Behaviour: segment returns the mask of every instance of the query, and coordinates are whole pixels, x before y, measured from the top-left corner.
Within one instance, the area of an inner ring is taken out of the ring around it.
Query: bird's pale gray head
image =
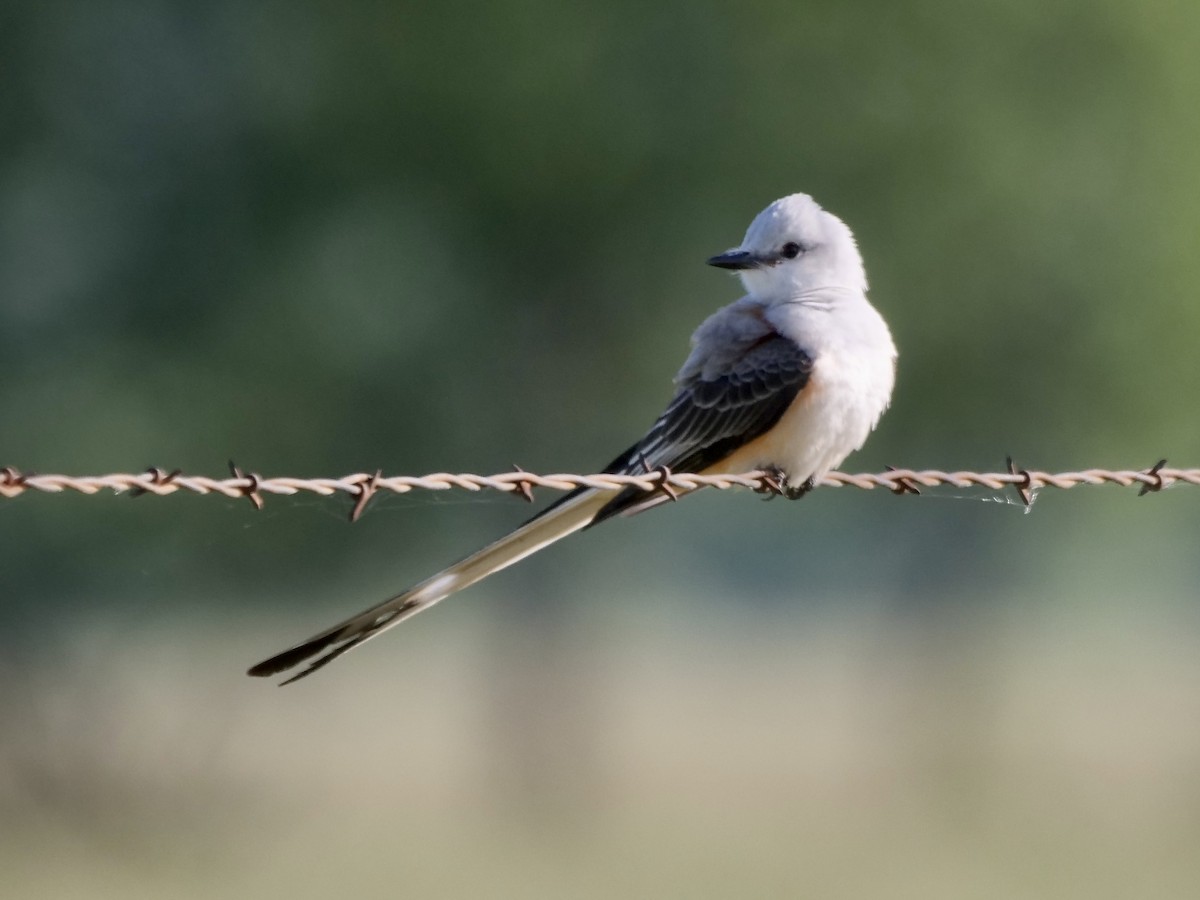
[[[785,299],[811,291],[829,288],[865,292],[867,285],[864,269],[852,233],[840,219],[824,210],[808,195],[798,193],[776,200],[760,213],[751,224],[740,246],[708,260],[709,264],[737,271],[750,294],[770,300]]]

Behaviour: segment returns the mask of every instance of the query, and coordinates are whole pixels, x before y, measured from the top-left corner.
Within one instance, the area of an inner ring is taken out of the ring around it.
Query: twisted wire
[[[12,499],[28,492],[96,494],[105,491],[143,495],[165,496],[182,491],[200,495],[217,494],[232,498],[245,497],[261,508],[264,495],[292,495],[303,492],[326,496],[342,493],[359,498],[353,518],[376,492],[387,491],[402,494],[418,490],[442,491],[456,489],[470,491],[493,490],[518,494],[531,501],[533,487],[565,492],[582,486],[614,491],[629,487],[647,491],[685,492],[708,486],[716,489],[745,488],[768,493],[779,490],[778,478],[763,470],[737,475],[704,475],[672,472],[662,468],[631,475],[599,474],[536,474],[518,469],[493,475],[439,472],[420,476],[384,476],[381,472],[352,474],[337,478],[266,477],[232,466],[230,477],[216,478],[154,468],[144,472],[83,476],[23,472],[11,467],[0,468],[0,496]],[[1139,486],[1141,495],[1181,483],[1200,486],[1200,469],[1168,468],[1163,460],[1148,469],[1092,469],[1054,473],[1015,468],[1010,461],[1008,472],[993,472],[891,469],[880,473],[830,472],[814,484],[819,487],[853,487],[866,490],[881,488],[896,493],[919,493],[922,487],[951,486],[962,489],[980,487],[998,491],[1013,486],[1028,505],[1033,491],[1046,487],[1065,489],[1086,485],[1114,484],[1124,487]]]

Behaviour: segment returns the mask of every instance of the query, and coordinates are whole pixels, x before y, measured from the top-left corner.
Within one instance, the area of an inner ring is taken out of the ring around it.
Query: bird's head
[[[710,258],[708,264],[737,272],[749,294],[769,302],[787,300],[813,291],[836,289],[865,293],[867,284],[862,262],[852,232],[839,218],[822,209],[809,195],[798,193],[774,201],[752,221],[740,246]]]

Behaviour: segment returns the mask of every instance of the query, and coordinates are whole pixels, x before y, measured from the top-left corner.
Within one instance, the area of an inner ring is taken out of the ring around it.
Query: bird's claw
[[[765,499],[770,500],[778,496],[783,496],[790,500],[798,500],[814,488],[813,478],[806,479],[801,485],[791,485],[785,473],[777,467],[772,467],[765,470],[760,480],[760,487],[756,488],[754,492],[766,495]]]

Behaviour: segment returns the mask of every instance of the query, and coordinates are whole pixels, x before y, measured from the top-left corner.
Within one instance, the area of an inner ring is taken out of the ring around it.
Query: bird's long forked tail
[[[612,491],[586,490],[552,508],[507,535],[404,592],[258,664],[247,670],[250,676],[268,677],[288,670],[308,660],[312,660],[306,668],[281,683],[286,685],[313,673],[348,651],[453,594],[587,526],[614,496]]]

